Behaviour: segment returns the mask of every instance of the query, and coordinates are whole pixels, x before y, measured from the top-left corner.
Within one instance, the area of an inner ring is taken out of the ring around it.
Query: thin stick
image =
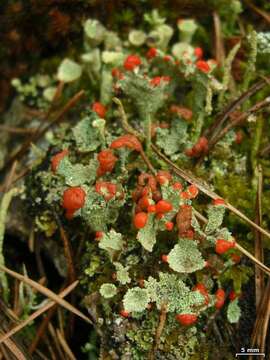
[[[29,278],[22,275],[14,271],[13,271],[2,265],[1,264],[0,269],[0,270],[5,272],[10,275],[24,282],[38,291],[44,295],[50,298],[58,304],[62,306],[68,310],[72,312],[84,320],[88,323],[92,324],[93,323],[91,319],[86,316],[80,311],[65,300],[60,297],[52,291]]]
[[[134,135],[140,139],[143,135],[134,129],[128,122],[127,116],[124,109],[123,105],[120,99],[119,99],[115,97],[112,99],[114,103],[118,105],[120,114],[120,118],[121,122],[123,128],[126,132]]]
[[[157,350],[158,350],[160,342],[160,338],[162,334],[166,322],[167,314],[167,305],[165,304],[164,303],[161,307],[159,319],[158,327],[157,327],[154,341],[152,349],[149,355],[149,360],[155,360],[156,356],[155,355]]]
[[[73,260],[73,256],[70,242],[63,227],[59,218],[59,217],[55,211],[54,210],[54,215],[57,223],[60,230],[60,234],[63,244],[64,248],[64,252],[67,264],[68,271],[69,275],[70,281],[73,282],[76,280],[76,274],[74,265]]]
[[[215,54],[217,62],[223,66],[224,62],[225,54],[223,40],[222,38],[221,23],[219,15],[215,10],[213,13],[213,18],[215,34]]]
[[[72,352],[65,339],[59,330],[60,329],[56,329],[56,333],[59,340],[59,342],[68,358],[72,360],[76,360],[76,358]]]
[[[32,314],[26,319],[10,330],[4,335],[0,337],[0,344],[10,337],[12,336],[26,326],[43,313],[55,305],[57,303],[54,301],[49,301],[49,302],[36,311]],[[76,281],[70,285],[58,295],[60,298],[64,298],[66,296],[78,285],[79,281]]]
[[[12,339],[6,339],[4,342],[4,344],[12,353],[18,360],[26,360],[26,358],[24,354],[23,353]],[[2,331],[0,331],[0,335],[2,335]],[[1,346],[3,346],[2,344]]]
[[[28,135],[33,133],[36,132],[37,128],[27,128],[13,127],[5,125],[0,125],[0,131],[3,131],[14,134]]]

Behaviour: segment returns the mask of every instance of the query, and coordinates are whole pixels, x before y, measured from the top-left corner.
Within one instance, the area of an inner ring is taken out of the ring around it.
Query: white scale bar
[[[252,355],[256,356],[254,355],[258,356],[262,356],[265,357],[265,353],[254,353],[250,352],[252,353],[236,353],[235,357],[236,355],[236,358],[239,354],[239,356],[246,355],[247,356]]]

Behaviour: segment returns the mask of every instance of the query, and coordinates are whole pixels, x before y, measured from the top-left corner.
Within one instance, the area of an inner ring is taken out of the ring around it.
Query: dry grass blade
[[[174,172],[188,182],[197,186],[199,190],[213,199],[222,198],[217,194],[209,189],[207,185],[203,184],[200,180],[196,178],[191,174],[184,170],[180,168],[176,165],[162,153],[159,150],[156,146],[152,144],[152,148],[156,154],[168,164],[171,166]],[[236,215],[259,231],[263,234],[270,238],[270,233],[252,221],[229,203],[226,203],[226,208],[233,212]],[[265,265],[259,261],[251,254],[246,250],[238,244],[236,244],[239,251],[240,251],[248,257],[255,263],[264,271],[270,276],[270,269]],[[201,216],[201,221],[203,218]]]
[[[4,344],[15,357],[19,360],[26,360],[26,358],[24,354],[23,353],[14,342],[10,339],[6,339],[4,342]],[[0,336],[2,332],[1,330],[0,334]]]
[[[72,360],[76,360],[76,358],[72,352],[65,339],[59,330],[58,328],[56,331],[57,336],[62,347],[67,357],[68,358]]]
[[[248,0],[244,0],[245,3],[255,12],[262,17],[270,24],[270,14],[265,11],[261,10],[259,7],[255,6],[252,2]]]
[[[80,311],[69,303],[60,297],[52,291],[36,282],[16,272],[11,270],[4,266],[0,266],[0,271],[3,271],[17,279],[29,285],[41,293],[65,308],[78,316],[88,323],[92,325],[92,321]]]
[[[56,220],[56,222],[60,230],[60,234],[63,244],[64,248],[64,252],[67,264],[68,272],[70,281],[73,282],[76,280],[76,274],[74,265],[73,260],[73,256],[70,242],[64,229],[62,225],[59,217],[56,212],[57,211],[54,211],[54,215]]]
[[[4,335],[0,337],[0,344],[10,337],[12,336],[30,323],[39,316],[50,308],[55,305],[55,301],[50,301],[32,314],[25,320],[20,323],[9,331]],[[68,286],[66,289],[59,293],[58,297],[62,298],[69,294],[78,284],[78,281],[75,281],[75,282]]]
[[[215,11],[214,11],[213,16],[215,35],[215,51],[216,61],[223,66],[224,62],[225,54],[223,41],[222,36],[221,23],[220,18],[217,12]]]
[[[25,128],[13,127],[4,125],[0,125],[0,131],[3,131],[11,133],[16,134],[28,135],[33,133],[38,129],[34,128]]]
[[[252,347],[255,347],[256,343],[260,348],[262,343],[263,345],[263,337],[264,337],[262,329],[266,328],[265,327],[265,324],[264,319],[268,309],[270,294],[270,279],[269,277],[268,282],[266,288],[260,301],[259,307],[258,307],[256,319],[251,338],[252,339],[251,344]],[[249,356],[249,360],[252,360],[252,356]],[[269,320],[269,319],[267,319],[267,325]],[[269,318],[269,314],[268,313],[268,318]],[[264,338],[264,342],[265,344],[265,340]]]
[[[265,352],[266,348],[266,340],[268,329],[270,314],[270,292],[267,293],[267,298],[265,311],[264,313],[262,330],[261,335],[261,342],[260,347],[262,352]]]

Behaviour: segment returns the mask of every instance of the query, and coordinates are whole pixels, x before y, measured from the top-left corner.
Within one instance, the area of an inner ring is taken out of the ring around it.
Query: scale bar
[[[252,355],[257,356],[261,356],[265,357],[265,353],[236,353],[235,356],[238,357],[236,356],[241,356],[246,355],[247,356],[251,355],[252,357]]]

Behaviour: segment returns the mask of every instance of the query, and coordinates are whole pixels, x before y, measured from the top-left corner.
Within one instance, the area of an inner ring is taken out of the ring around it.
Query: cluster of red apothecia
[[[138,68],[142,65],[142,61],[139,55],[133,54],[129,54],[125,59],[123,63],[123,67],[125,71],[133,71]],[[197,59],[195,65],[197,69],[204,73],[208,73],[211,69],[209,65],[206,61],[202,60],[203,55],[203,51],[200,47],[194,48],[194,55]],[[169,76],[157,76],[150,80],[150,84],[154,87],[160,85],[162,81],[167,82],[171,80]],[[161,56],[160,51],[156,48],[151,48],[146,52],[146,57],[148,61],[152,61],[156,57]],[[120,80],[124,78],[124,73],[118,68],[112,68],[112,76],[117,79]],[[172,62],[173,58],[168,55],[163,56],[163,60],[167,62]],[[181,61],[176,60],[174,65],[179,65]]]
[[[140,141],[133,135],[126,134],[126,135],[121,136],[112,142],[109,149],[102,150],[97,157],[99,164],[97,171],[97,177],[102,176],[108,172],[112,172],[118,159],[113,152],[114,149],[118,149],[124,147],[140,152],[142,148]],[[64,191],[63,195],[62,204],[63,207],[66,211],[66,219],[72,219],[75,212],[84,206],[86,194],[83,188],[79,187],[70,187]],[[117,185],[113,183],[102,181],[97,181],[95,187],[96,192],[103,196],[106,201],[108,201],[116,195],[117,191]],[[67,156],[69,152],[68,149],[65,149],[58,153],[51,158],[51,169],[55,173],[62,159]],[[99,116],[102,116],[106,114],[100,112],[100,107],[96,106],[94,111],[99,111]],[[123,198],[123,193],[119,193],[119,197]]]
[[[186,149],[185,154],[190,157],[198,157],[203,154],[206,154],[208,151],[208,140],[207,138],[203,136],[204,137],[200,137],[197,142],[192,148]]]
[[[187,187],[186,191],[182,191],[183,187],[180,182],[176,182],[172,183],[172,175],[167,171],[159,171],[155,176],[151,174],[145,173],[140,174],[138,178],[137,188],[132,195],[134,202],[136,202],[135,213],[133,220],[134,226],[138,229],[143,228],[147,222],[149,213],[155,213],[158,219],[162,219],[165,214],[173,210],[172,204],[166,200],[162,199],[161,192],[159,186],[172,186],[175,190],[179,191],[179,196],[183,199],[194,199],[198,194],[198,189],[194,184]],[[168,220],[165,224],[166,230],[171,231],[174,227],[174,223]]]

